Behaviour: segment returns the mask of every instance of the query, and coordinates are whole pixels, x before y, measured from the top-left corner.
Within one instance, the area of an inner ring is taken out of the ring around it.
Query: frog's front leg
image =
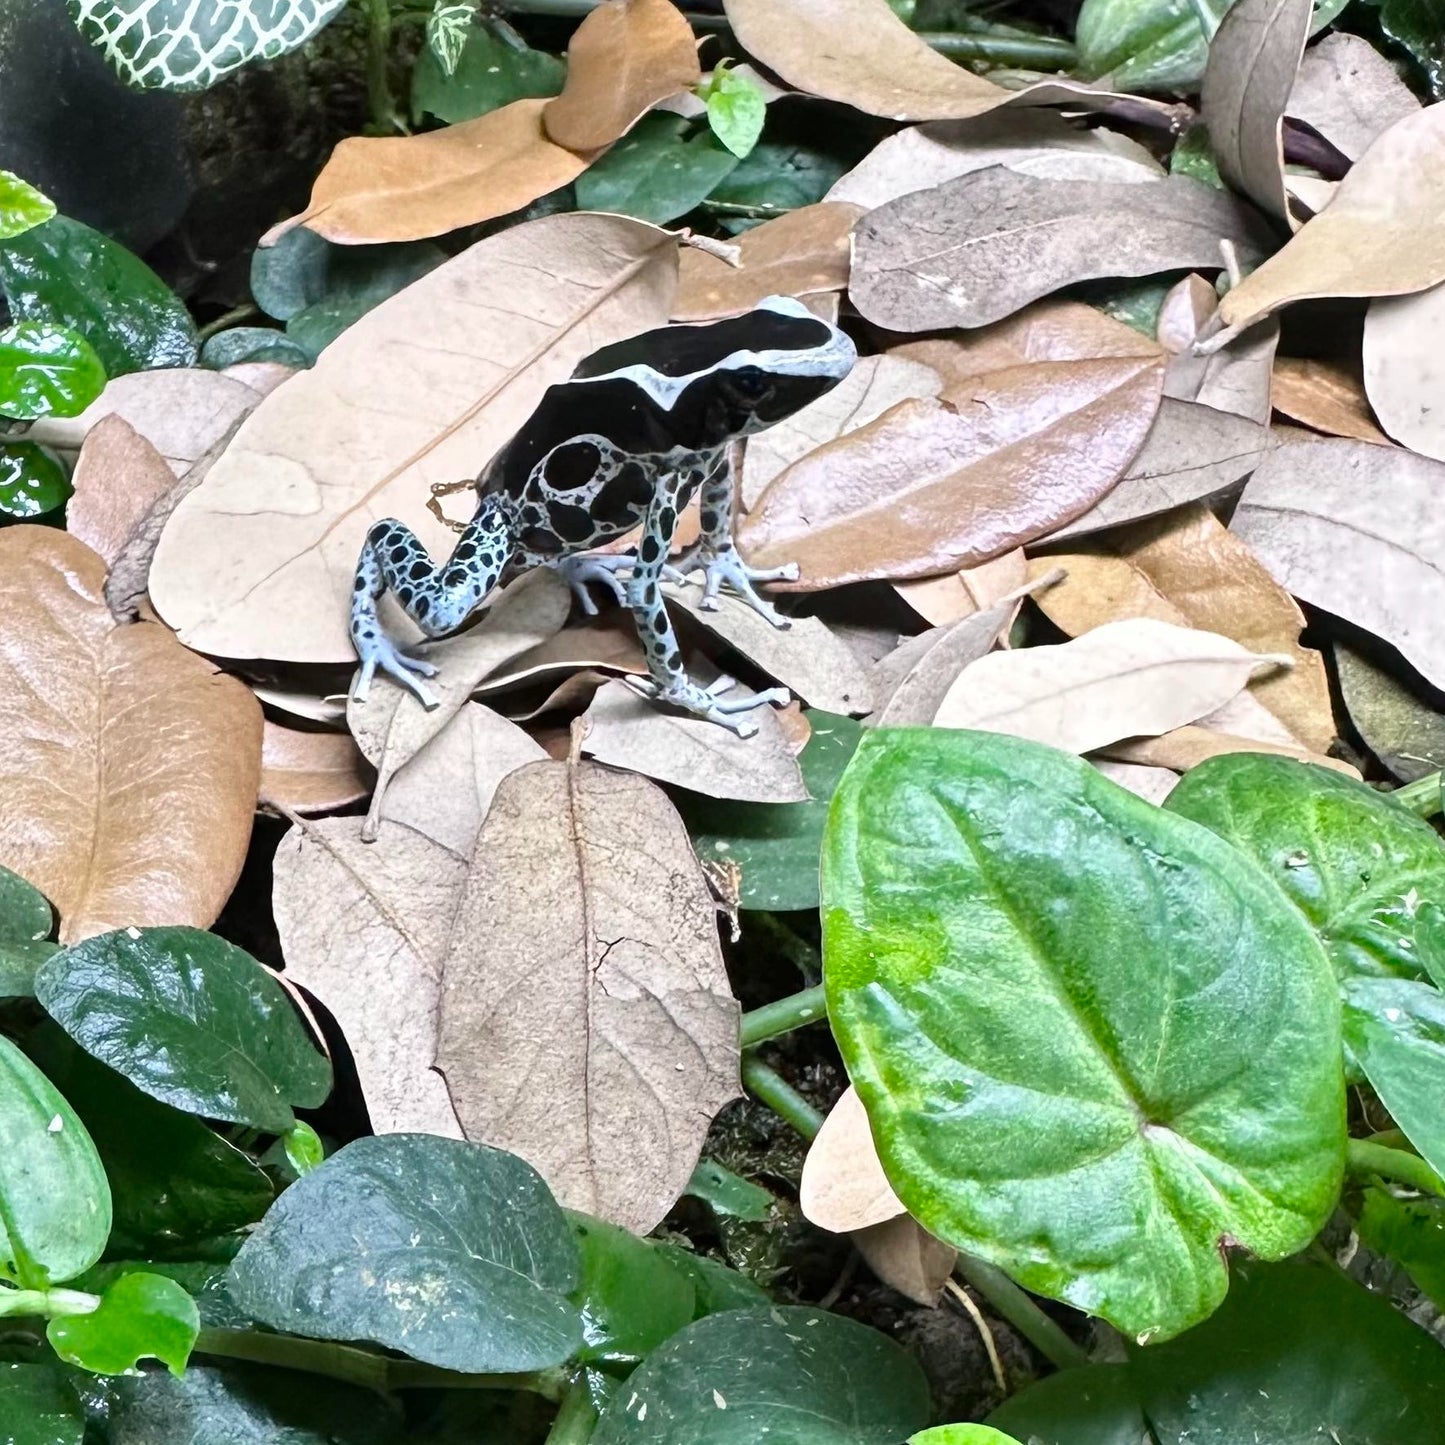
[[[442,636],[457,629],[494,587],[514,552],[514,528],[506,499],[495,496],[485,498],[445,564],[435,564],[411,529],[393,519],[380,520],[369,529],[358,563],[353,592],[350,632],[361,666],[351,697],[361,703],[367,699],[372,678],[379,669],[409,689],[429,711],[438,703],[418,678],[436,675],[436,666],[402,651],[381,625],[377,609],[378,598],[389,589],[407,614],[429,637]]]

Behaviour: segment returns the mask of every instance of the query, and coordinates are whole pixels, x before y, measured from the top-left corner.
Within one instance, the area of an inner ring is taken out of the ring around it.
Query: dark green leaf
[[[1162,1346],[1130,1352],[1147,1415],[1162,1441],[1202,1445],[1316,1445],[1327,1440],[1342,1445],[1438,1445],[1445,1412],[1445,1355],[1438,1343],[1380,1299],[1336,1272],[1298,1263],[1272,1267],[1254,1266],[1237,1279],[1223,1308],[1200,1328]]]
[[[427,113],[446,123],[458,123],[475,118],[522,98],[555,96],[561,91],[566,73],[565,63],[551,55],[499,37],[482,24],[471,28],[453,74],[449,75],[430,49],[419,56],[412,75],[412,110],[417,122]]]
[[[1445,909],[1433,902],[1427,901],[1420,904],[1416,911],[1414,922],[1414,938],[1416,955],[1423,969],[1439,989],[1445,990]]]
[[[740,907],[776,911],[812,909],[818,907],[818,864],[824,828],[834,791],[863,733],[862,725],[853,719],[815,710],[807,713],[813,731],[798,760],[811,800],[803,803],[761,804],[688,797],[681,807],[700,858],[733,861],[742,871]]]
[[[50,1364],[25,1364],[0,1362],[0,1439],[7,1445],[81,1445],[85,1432],[85,1417],[79,1400],[58,1369]]]
[[[1445,1199],[1400,1199],[1384,1188],[1371,1186],[1364,1190],[1363,1207],[1357,1225],[1360,1241],[1368,1249],[1400,1264],[1438,1308],[1445,1310]]]
[[[1383,32],[1409,52],[1424,72],[1433,100],[1445,99],[1445,0],[1384,0],[1380,5],[1380,21]]]
[[[1411,679],[1413,689],[1396,672],[1388,671],[1363,654],[1337,643],[1334,652],[1342,699],[1352,722],[1366,745],[1396,778],[1407,783],[1445,766],[1445,714],[1413,688],[1428,688],[1416,673]],[[1402,661],[1395,665],[1401,673],[1407,670]]]
[[[584,1346],[576,1357],[580,1361],[613,1364],[634,1363],[695,1319],[696,1292],[688,1274],[678,1269],[669,1253],[621,1228],[591,1217],[571,1215],[581,1259],[581,1287],[574,1297],[581,1312]]]
[[[144,1358],[155,1358],[165,1363],[176,1376],[183,1373],[201,1326],[195,1302],[181,1286],[160,1274],[130,1273],[119,1277],[102,1296],[99,1307],[90,1314],[54,1317],[48,1322],[46,1336],[61,1359],[95,1374],[122,1375]]]
[[[1016,739],[966,730],[884,729],[866,734],[836,794],[823,854],[824,954],[829,1016],[891,1183],[919,1223],[946,1242],[997,1263],[1030,1289],[1084,1307],[1137,1336],[1168,1337],[1209,1315],[1229,1287],[1221,1240],[1274,1259],[1305,1247],[1336,1204],[1344,1157],[1344,1101],[1336,987],[1323,950],[1302,918],[1250,862],[1208,830],[1158,809],[1113,784],[1079,758]]]
[[[34,997],[34,977],[40,966],[59,949],[58,945],[44,941],[10,943],[0,942],[0,998]]]
[[[0,442],[0,515],[25,520],[53,512],[67,501],[73,492],[64,469],[51,454],[34,442]]]
[[[1021,1390],[988,1418],[991,1424],[1035,1445],[1152,1445],[1154,1437],[1148,1432],[1132,1373],[1127,1365],[1105,1364],[1061,1371]]]
[[[705,101],[710,129],[727,149],[740,159],[747,158],[758,142],[766,120],[766,102],[762,92],[753,80],[719,63],[705,92]]]
[[[1225,189],[1209,139],[1207,128],[1201,124],[1195,124],[1176,143],[1169,159],[1170,174],[1187,176],[1218,189]]]
[[[307,369],[313,362],[312,355],[279,330],[262,327],[236,327],[218,333],[208,338],[202,347],[199,360],[201,366],[218,371],[237,364],[256,362],[274,362],[297,369]]]
[[[754,1445],[765,1439],[788,1445],[893,1445],[928,1423],[931,1411],[926,1381],[914,1359],[888,1338],[851,1320],[814,1309],[780,1307],[731,1311],[698,1321],[655,1351],[611,1399],[590,1445]]]
[[[1158,319],[1163,303],[1177,276],[1172,275],[1161,278],[1145,278],[1138,280],[1109,280],[1081,283],[1060,294],[1066,299],[1077,300],[1094,307],[1113,319],[1121,322],[1153,340],[1156,336]]]
[[[766,1189],[740,1176],[713,1160],[702,1158],[694,1170],[685,1193],[706,1203],[715,1213],[747,1222],[764,1222],[771,1218],[774,1196]]]
[[[447,256],[432,242],[347,246],[335,245],[304,227],[295,227],[271,246],[255,250],[251,266],[251,289],[256,302],[268,315],[283,322],[328,299],[355,298],[371,307],[439,265]]]
[[[707,129],[695,130],[692,123],[669,113],[656,112],[646,115],[630,132],[577,179],[575,186],[578,208],[619,213],[661,225],[683,215],[698,205],[739,162]]]
[[[11,172],[0,170],[0,241],[8,240],[48,220],[56,214],[56,205],[39,191]]]
[[[1189,0],[1085,0],[1077,19],[1076,35],[1081,71],[1090,76],[1110,75],[1112,84],[1123,90],[1190,90],[1201,82],[1208,53],[1208,36],[1201,28],[1199,14]],[[1215,26],[1229,7],[1229,0],[1203,0]]]
[[[0,415],[30,421],[46,415],[76,416],[101,393],[107,378],[99,358],[83,336],[63,327],[35,320],[23,321],[0,331]]]
[[[63,1283],[95,1264],[104,1250],[111,1224],[111,1197],[102,1165],[89,1135],[70,1106],[52,1084],[9,1039],[0,1034],[0,1275],[12,1278],[28,1289]]]
[[[291,1107],[318,1107],[330,1092],[331,1072],[327,1060],[316,1050],[283,988],[251,956],[214,935],[192,928],[126,929],[94,937],[57,954],[36,973],[36,994],[43,1006],[81,1047],[155,1098],[185,1111],[281,1134],[295,1122]]]
[[[53,928],[53,915],[50,903],[42,893],[21,877],[7,869],[0,867],[0,943],[27,942],[46,939]]]
[[[0,246],[0,278],[17,319],[43,322],[77,331],[90,342],[110,378],[150,368],[191,366],[197,358],[198,342],[195,327],[183,303],[139,258],[101,233],[67,217],[59,216]]]
[[[696,1254],[672,1244],[658,1244],[658,1248],[666,1254],[675,1267],[691,1279],[696,1293],[695,1318],[700,1318],[728,1310],[747,1309],[770,1304],[770,1295],[746,1276],[716,1260]]]
[[[541,1178],[519,1158],[483,1146],[419,1134],[358,1139],[283,1193],[231,1266],[230,1292],[239,1308],[274,1328],[325,1339],[374,1341],[436,1365],[476,1373],[542,1369],[568,1359],[581,1340],[580,1317],[566,1298],[578,1285],[578,1254],[569,1226]]]

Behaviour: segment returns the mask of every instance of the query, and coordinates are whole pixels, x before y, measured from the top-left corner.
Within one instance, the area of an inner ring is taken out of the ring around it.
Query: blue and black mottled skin
[[[714,606],[721,586],[739,594],[777,626],[787,625],[754,590],[753,582],[795,578],[796,566],[757,570],[744,564],[732,541],[733,481],[729,460],[732,443],[787,418],[832,388],[850,371],[856,352],[847,336],[791,299],[772,297],[742,316],[710,324],[666,326],[599,350],[581,362],[570,379],[548,389],[533,414],[477,479],[478,509],[445,564],[435,564],[407,526],[388,518],[371,526],[357,566],[350,631],[362,665],[353,696],[363,701],[377,668],[402,682],[429,708],[437,704],[418,678],[435,674],[433,665],[403,653],[382,630],[376,602],[387,589],[428,637],[456,631],[501,580],[517,570],[548,564],[558,568],[592,613],[584,583],[602,581],[632,610],[649,662],[649,695],[747,734],[756,728],[735,715],[788,695],[778,688],[744,699],[722,700],[729,679],[704,689],[689,680],[660,592],[678,516],[696,494],[700,501],[701,541],[676,570],[705,573],[704,606]],[[644,530],[635,555],[587,556],[586,551],[640,527]]]

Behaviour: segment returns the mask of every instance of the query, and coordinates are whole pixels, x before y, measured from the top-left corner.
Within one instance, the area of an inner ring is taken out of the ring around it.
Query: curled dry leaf
[[[1240,693],[1258,671],[1288,662],[1286,658],[1256,656],[1228,638],[1147,618],[1136,618],[1103,625],[1065,644],[990,653],[967,667],[947,692],[933,724],[1001,732],[1077,753],[1091,752],[1128,736],[1157,735],[1208,714]]]
[[[372,771],[349,734],[325,731],[305,731],[284,727],[267,720],[264,726],[260,799],[299,814],[322,813],[340,808],[365,797],[372,787]]]
[[[467,867],[465,859],[400,824],[385,823],[376,844],[362,842],[360,818],[322,819],[288,831],[275,854],[273,899],[276,922],[287,964],[285,977],[305,987],[330,1010],[346,1035],[373,1128],[379,1133],[414,1131],[460,1138],[461,1132],[443,1082],[430,1067],[435,1052],[442,963]]]
[[[1242,737],[1197,724],[1173,729],[1156,737],[1134,737],[1107,745],[1101,749],[1105,756],[1122,761],[1185,772],[1214,757],[1236,753],[1266,753],[1324,767],[1358,778],[1358,771],[1345,762],[1301,748],[1274,743],[1254,737]]]
[[[643,675],[648,672],[646,656],[639,642],[630,613],[610,609],[598,616],[572,623],[501,667],[479,686],[478,693],[491,697],[525,684],[587,670]]]
[[[1171,354],[1164,379],[1164,397],[1196,403],[1247,418],[1263,428],[1270,418],[1272,369],[1279,338],[1278,321],[1266,320],[1229,340],[1223,347],[1196,354],[1194,344],[1217,310],[1217,296],[1213,287],[1195,274],[1178,283],[1166,298],[1159,317],[1160,341]]]
[[[760,707],[750,715],[759,725],[758,733],[745,739],[710,721],[665,711],[620,680],[606,683],[597,693],[584,717],[583,751],[599,761],[710,796],[745,801],[779,803],[803,801],[809,796],[798,764],[771,708]]]
[[[1445,460],[1445,417],[1439,402],[1445,373],[1440,354],[1441,327],[1445,324],[1445,284],[1411,296],[1372,300],[1366,314],[1363,339],[1364,387],[1375,413],[1389,435],[1412,450],[1437,460]],[[1369,408],[1360,397],[1360,407],[1368,418]],[[1362,440],[1380,439],[1365,435]]]
[[[182,646],[155,624],[116,625],[102,596],[105,563],[78,540],[52,528],[22,525],[0,533],[0,715],[6,744],[0,768],[0,861],[49,896],[61,917],[60,941],[68,943],[122,926],[192,925],[204,929],[214,922],[238,877],[248,846],[260,774],[262,712],[249,690]]]
[[[926,726],[932,723],[950,688],[963,669],[990,651],[1016,614],[1016,605],[996,604],[947,627],[936,628],[908,639],[876,664],[871,680],[878,706],[870,721],[879,726]]]
[[[1028,563],[1020,547],[984,563],[940,577],[894,584],[895,592],[932,626],[948,626],[993,605],[1024,588],[1028,580]]]
[[[1281,356],[1275,362],[1271,391],[1272,408],[1291,420],[1325,434],[1388,445],[1390,440],[1375,423],[1361,380],[1344,367],[1333,362]],[[1421,298],[1407,298],[1402,301],[1387,301],[1371,305],[1408,305]],[[1369,356],[1369,323],[1366,319],[1366,352]],[[1431,454],[1428,449],[1411,443],[1413,449]]]
[[[1408,681],[1387,668],[1353,648],[1337,643],[1334,652],[1342,699],[1357,732],[1368,747],[1400,782],[1410,782],[1445,766],[1445,710],[1438,695],[1431,697],[1415,678]]]
[[[1305,53],[1287,108],[1289,115],[1310,125],[1350,161],[1358,158],[1384,129],[1420,109],[1420,104],[1391,63],[1360,36],[1334,31]]]
[[[1311,20],[1312,0],[1237,0],[1224,15],[1210,44],[1201,97],[1201,113],[1221,176],[1274,218],[1294,226],[1285,186],[1282,122],[1300,64]]]
[[[902,197],[869,213],[856,227],[849,297],[862,315],[875,324],[899,331],[920,331],[950,326],[977,327],[999,319],[1058,289],[1087,279],[1140,276],[1185,267],[1221,266],[1220,239],[1232,240],[1244,265],[1266,255],[1272,243],[1266,224],[1238,198],[1180,175],[1144,184],[1047,180],[996,167]]]
[[[397,515],[439,556],[450,551],[456,537],[425,510],[431,484],[475,474],[530,414],[547,386],[566,378],[580,359],[598,347],[666,322],[675,278],[676,240],[661,230],[623,217],[573,213],[514,226],[471,247],[373,309],[326,348],[317,364],[262,400],[203,482],[178,506],[161,539],[150,581],[154,604],[187,644],[216,655],[308,662],[352,662],[347,604],[357,555],[368,525],[383,516]]]
[[[1159,344],[1173,356],[1189,351],[1203,327],[1217,309],[1218,295],[1214,286],[1197,273],[1192,273],[1171,286],[1161,304],[1156,323],[1156,334]]]
[[[576,153],[603,149],[622,137],[653,105],[696,86],[701,78],[695,39],[688,21],[670,0],[610,0],[589,12],[568,43],[566,81],[561,94],[543,105],[544,130],[553,143]]]
[[[1264,459],[1246,487],[1230,526],[1288,592],[1306,603],[1340,616],[1393,644],[1435,687],[1445,686],[1445,635],[1437,623],[1445,609],[1445,515],[1439,500],[1445,493],[1445,465],[1405,451],[1346,440],[1311,440],[1277,448]]]
[[[113,563],[154,504],[175,485],[176,477],[164,457],[117,412],[103,417],[85,437],[72,477],[74,493],[66,509],[66,529],[109,563]]]
[[[678,291],[673,306],[674,321],[704,321],[746,312],[767,296],[778,294],[800,297],[843,290],[848,283],[851,230],[864,208],[850,204],[824,202],[794,210],[748,231],[739,239],[740,265],[736,266],[693,245],[681,253]]]
[[[877,1278],[912,1301],[926,1307],[934,1307],[957,1262],[958,1251],[931,1235],[908,1215],[853,1232],[853,1241],[859,1253]]]
[[[437,1060],[467,1137],[515,1152],[539,1170],[561,1202],[645,1235],[658,1224],[688,1184],[713,1115],[738,1092],[738,1006],[731,994],[719,943],[716,909],[678,813],[661,790],[642,778],[589,764],[533,762],[503,779],[477,841],[445,964]]]
[[[818,1227],[838,1234],[881,1224],[907,1213],[888,1181],[875,1148],[866,1111],[854,1088],[848,1087],[833,1106],[808,1151],[802,1171],[798,1203],[806,1219]]]
[[[875,421],[809,453],[775,479],[739,527],[739,543],[757,566],[799,562],[802,588],[815,589],[870,578],[906,579],[934,575],[989,560],[1084,513],[1110,490],[1140,449],[1158,407],[1162,362],[1159,355],[1023,366],[994,372],[937,400],[904,400]]]

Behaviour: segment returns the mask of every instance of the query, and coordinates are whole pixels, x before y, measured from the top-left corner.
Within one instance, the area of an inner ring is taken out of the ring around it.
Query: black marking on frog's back
[[[632,368],[647,368],[669,379],[709,372],[731,356],[746,351],[761,353],[807,353],[825,345],[833,332],[821,319],[759,308],[744,315],[712,323],[661,327],[604,347],[584,358],[573,371],[573,380],[602,378]]]

